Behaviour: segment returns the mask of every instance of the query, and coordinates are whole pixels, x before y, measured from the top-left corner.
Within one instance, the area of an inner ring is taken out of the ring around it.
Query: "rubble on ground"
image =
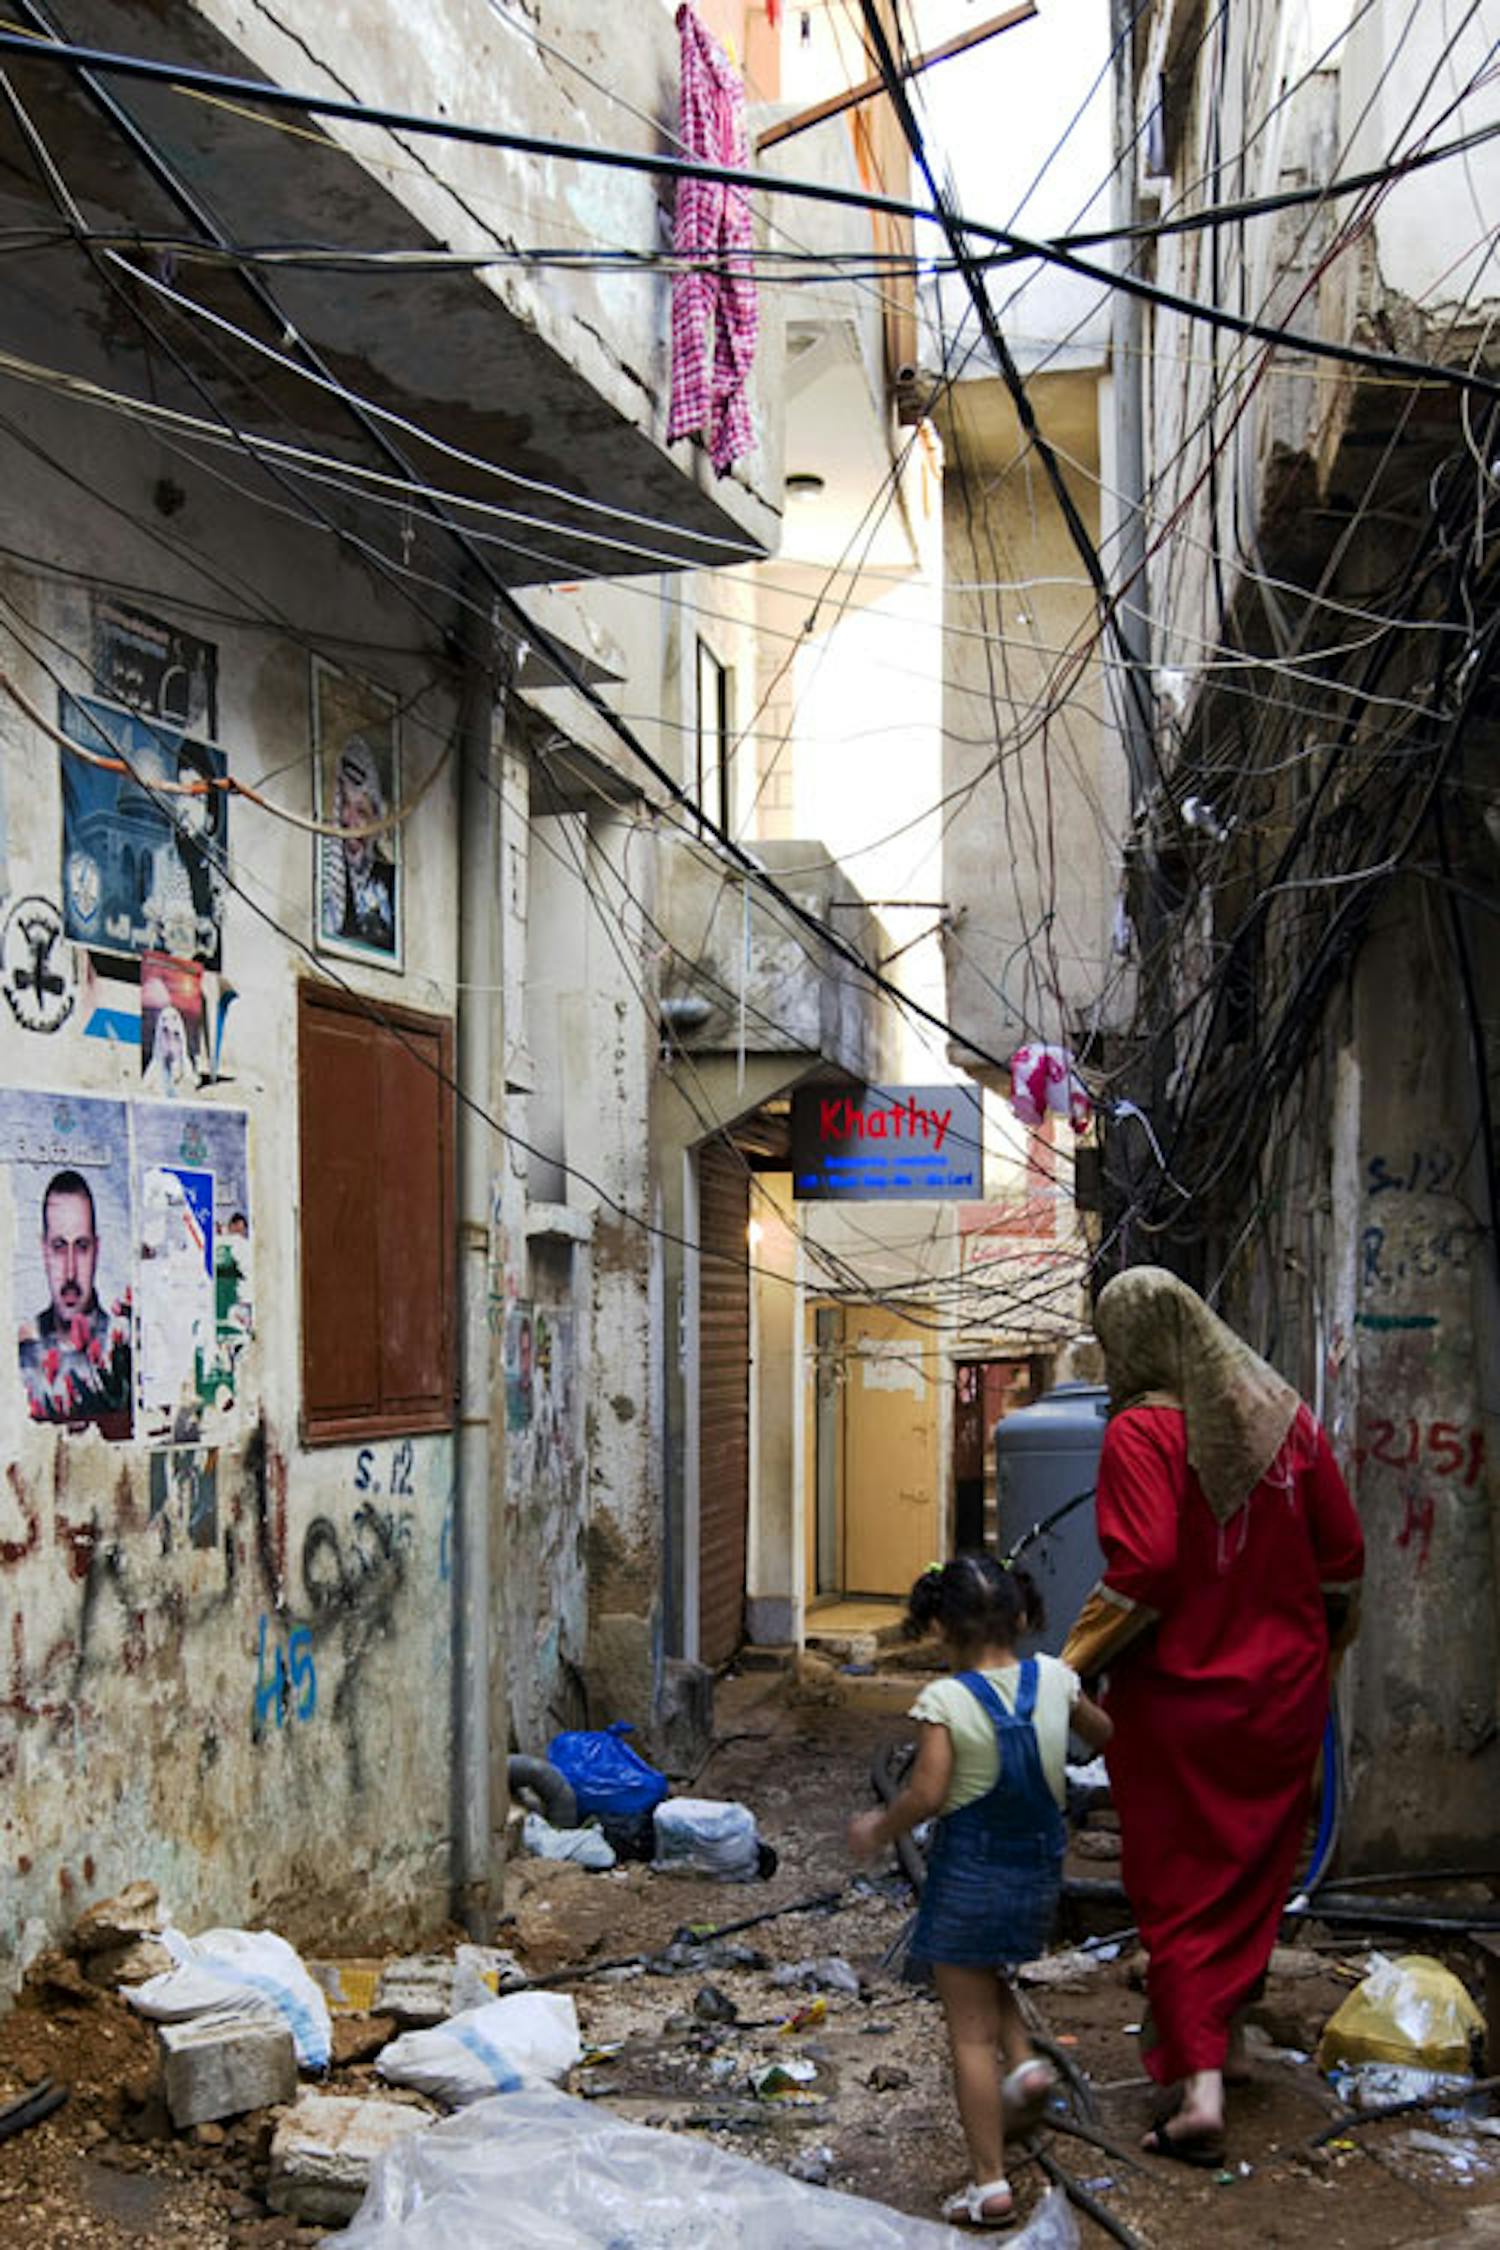
[[[842,1853],[843,1822],[865,1800],[872,1750],[905,1739],[898,1682],[851,1681],[828,1706],[786,1701],[787,1675],[759,1673],[722,1691],[746,1737],[715,1752],[694,1793],[747,1805],[782,1859],[773,1880],[740,1886],[656,1873],[637,1861],[597,1874],[566,1864],[519,1859],[507,1868],[503,1914],[490,1946],[471,1946],[445,1931],[423,1950],[305,1960],[333,2018],[332,2066],[319,2084],[288,2070],[284,2035],[273,2082],[234,2094],[267,2106],[210,2116],[197,2093],[173,2100],[159,2035],[94,1968],[116,1949],[156,1945],[167,1918],[136,1886],[87,1918],[88,1941],[35,1963],[21,2003],[0,2025],[0,2107],[47,2077],[73,2089],[68,2104],[0,2148],[0,2239],[8,2250],[125,2250],[145,2237],[164,2250],[239,2250],[318,2241],[352,2209],[384,2137],[424,2133],[449,2106],[430,2094],[381,2083],[376,2063],[404,2035],[486,2006],[525,1977],[554,1979],[574,2004],[582,2052],[563,2087],[599,2113],[697,2138],[818,2190],[848,2191],[924,2219],[965,2175],[940,2014],[929,1991],[899,1981],[899,1944],[912,1896],[894,1869],[854,1870]],[[1458,2097],[1388,2122],[1350,2114],[1310,2059],[1326,2022],[1364,1974],[1372,1952],[1306,1921],[1276,1954],[1248,2036],[1253,2078],[1233,2108],[1226,2175],[1188,2176],[1132,2155],[1154,2099],[1139,2051],[1144,1955],[1109,1938],[1122,1909],[1076,1908],[1025,2001],[1090,2092],[1108,2152],[1053,2132],[1046,2146],[1105,2210],[1159,2250],[1239,2250],[1316,2239],[1345,2250],[1391,2250],[1458,2233],[1465,2209],[1497,2196],[1500,2144],[1482,2098]],[[1011,2162],[1022,2212],[1034,2211],[1044,2185],[1036,2160],[1017,2150]],[[215,2044],[192,2027],[165,2046],[207,2055]],[[892,1689],[884,1713],[862,1700],[877,1685]],[[1090,1812],[1088,1833],[1110,1833],[1107,1813]]]

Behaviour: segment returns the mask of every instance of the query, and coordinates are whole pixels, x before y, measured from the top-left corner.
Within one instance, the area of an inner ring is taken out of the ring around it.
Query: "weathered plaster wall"
[[[232,1405],[209,1408],[197,1461],[216,1455],[216,1485],[189,1495],[145,1445],[46,1427],[28,1419],[12,1346],[0,1362],[0,1951],[12,1979],[38,1941],[125,1880],[152,1877],[183,1924],[268,1921],[292,1936],[378,1940],[414,1933],[444,1912],[448,1883],[450,1439],[443,1435],[310,1449],[302,1445],[296,993],[313,927],[314,838],[241,801],[230,809],[222,974],[207,985],[225,1025],[217,1080],[191,1097],[196,1108],[246,1114],[254,1333],[235,1370]],[[234,594],[193,564],[200,495],[188,492],[170,533],[149,500],[155,476],[181,469],[148,445],[105,453],[40,413],[32,426],[87,481],[113,479],[160,543],[13,456],[7,535],[47,567],[0,570],[0,662],[46,715],[56,716],[59,686],[90,688],[91,611],[77,568],[136,591],[135,604],[216,644],[219,732],[232,772],[303,817],[312,812],[308,653],[255,589],[295,584],[309,557],[251,518],[238,525],[240,577]],[[0,1084],[60,1096],[50,1130],[66,1146],[68,1104],[86,1096],[128,1103],[173,1125],[186,1108],[148,1094],[130,1011],[140,990],[89,973],[86,955],[60,939],[46,957],[70,1001],[56,1031],[25,1030],[13,1003],[0,1010]],[[453,915],[456,773],[450,763],[403,831],[404,973],[340,961],[337,973],[371,996],[451,1016],[456,998]],[[454,712],[442,664],[414,662],[412,631],[362,575],[323,559],[315,599],[326,642],[410,704],[402,732],[410,784],[447,755]],[[58,748],[5,699],[0,714],[5,816],[0,846],[0,922],[22,897],[62,898],[60,757]],[[36,1216],[0,1162],[0,1334],[36,1317],[35,1264],[12,1264],[35,1240]],[[113,1299],[127,1284],[129,1243],[101,1225],[100,1294]],[[118,1010],[117,1037],[98,1036],[100,1008]]]
[[[1465,1023],[1446,942],[1410,887],[1397,894],[1361,956],[1355,988],[1354,1029],[1360,1060],[1359,1193],[1355,1241],[1358,1408],[1354,1464],[1368,1548],[1364,1627],[1353,1673],[1351,1852],[1375,1867],[1402,1863],[1417,1838],[1428,1861],[1476,1854],[1492,1844],[1500,1805],[1500,1744],[1496,1737],[1496,1606],[1492,1531],[1494,1474],[1484,1421],[1494,1379],[1477,1350],[1479,1296],[1492,1278],[1493,1258]]]
[[[1095,607],[1084,569],[1038,463],[1021,434],[997,379],[957,385],[944,419],[946,595],[943,896],[946,902],[947,1016],[1002,1060],[1029,1036],[1073,1042],[1071,1016],[1098,1001],[1099,964],[1110,960],[1119,848],[1127,824],[1125,767],[1113,735],[1100,725],[1101,674],[1089,651]],[[1034,387],[1037,418],[1069,463],[1070,489],[1084,519],[1098,537],[1097,376],[1038,377]],[[1055,985],[1063,997],[1065,1021],[1049,995]],[[1036,718],[1056,698],[1045,728]]]
[[[1341,1698],[1350,1790],[1342,1836],[1347,1863],[1371,1869],[1484,1860],[1500,1817],[1500,1759],[1496,1738],[1494,1262],[1468,1031],[1443,917],[1431,914],[1431,894],[1411,881],[1393,890],[1283,1112],[1272,1124],[1254,1224],[1235,1255],[1232,1240],[1210,1244],[1210,1270],[1227,1269],[1224,1312],[1297,1383],[1322,1418],[1358,1506],[1368,1548],[1362,1630],[1343,1670]],[[1483,992],[1494,990],[1494,945],[1477,916],[1470,919]]]
[[[652,865],[637,851],[630,859],[631,823],[602,816],[590,823],[587,881],[596,895],[622,897],[617,930],[607,932],[598,916],[588,917],[583,1023],[592,1074],[578,1101],[576,1162],[596,1185],[591,1294],[592,1382],[588,1410],[589,1707],[595,1724],[625,1717],[642,1726],[654,1717],[664,1655],[662,1457],[653,1402],[658,1389],[651,1307],[660,1303],[657,1238],[639,1222],[654,1212],[649,1114],[659,1034],[643,915],[655,909]]]

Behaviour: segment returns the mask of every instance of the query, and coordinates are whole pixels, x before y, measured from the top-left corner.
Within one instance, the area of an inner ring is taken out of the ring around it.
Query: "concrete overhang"
[[[447,265],[436,272],[388,262],[349,269],[261,268],[289,324],[327,359],[340,383],[422,431],[392,430],[424,482],[456,496],[498,576],[514,585],[750,560],[775,544],[779,444],[767,443],[742,470],[716,480],[698,446],[664,444],[669,378],[669,283],[659,274]],[[117,76],[109,93],[235,244],[480,255],[555,246],[661,245],[663,210],[656,180],[282,112],[278,115]],[[613,101],[560,91],[528,33],[477,0],[430,0],[419,15],[369,0],[352,16],[334,0],[303,0],[293,36],[268,8],[209,0],[162,9],[154,0],[54,0],[58,31],[72,41],[427,114],[452,113],[563,139],[655,149],[663,138],[639,119],[675,114],[677,63],[670,15],[652,10],[609,55]],[[214,313],[284,354],[286,331],[251,303],[232,268],[150,251],[138,254],[139,278],[90,263],[78,245],[59,239],[9,266],[0,346],[199,417],[221,408],[254,437],[301,441],[338,461],[388,467],[334,396],[209,321]],[[88,225],[150,239],[194,231],[146,163],[61,64],[10,59],[7,74]],[[0,227],[62,226],[31,149],[7,112],[0,123]],[[391,539],[403,496],[366,490],[355,505]],[[764,426],[778,371],[762,364],[755,394]],[[196,301],[188,312],[162,294],[163,281]]]
[[[656,919],[671,949],[662,977],[663,1002],[692,999],[704,1004],[672,1032],[672,1045],[695,1057],[727,1051],[808,1058],[863,1082],[879,1082],[892,1072],[895,1029],[893,1009],[866,977],[760,885],[720,854],[688,838],[663,836],[660,849]],[[879,920],[821,843],[782,840],[757,843],[754,855],[787,896],[853,944],[866,961],[878,961],[890,948]]]
[[[934,412],[950,472],[1001,471],[1017,463],[1030,446],[1009,391],[999,376],[977,377],[948,388]],[[1043,436],[1058,450],[1066,473],[1073,463],[1092,476],[1099,468],[1099,389],[1106,370],[1100,365],[1033,375],[1025,386]]]

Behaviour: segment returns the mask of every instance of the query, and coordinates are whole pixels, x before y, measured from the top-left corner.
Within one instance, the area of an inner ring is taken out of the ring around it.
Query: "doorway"
[[[993,1546],[997,1531],[996,1469],[991,1439],[996,1424],[1008,1414],[1038,1398],[1047,1384],[1049,1363],[1044,1354],[1023,1357],[960,1361],[955,1368],[953,1431],[954,1514],[953,1552]]]

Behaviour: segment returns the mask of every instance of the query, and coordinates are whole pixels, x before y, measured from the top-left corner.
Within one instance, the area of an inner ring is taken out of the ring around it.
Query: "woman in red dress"
[[[1146,2067],[1176,2097],[1143,2145],[1158,2154],[1215,2166],[1223,2161],[1224,2079],[1237,2017],[1263,1979],[1300,1849],[1328,1703],[1331,1654],[1353,1635],[1364,1550],[1358,1519],[1321,1427],[1293,1390],[1172,1273],[1144,1266],[1118,1275],[1099,1295],[1094,1324],[1105,1355],[1113,1410],[1100,1461],[1095,1512],[1106,1571],[1073,1629],[1063,1659],[1086,1677],[1109,1672],[1104,1704],[1115,1725],[1107,1762],[1121,1831],[1123,1881],[1149,1956]]]

